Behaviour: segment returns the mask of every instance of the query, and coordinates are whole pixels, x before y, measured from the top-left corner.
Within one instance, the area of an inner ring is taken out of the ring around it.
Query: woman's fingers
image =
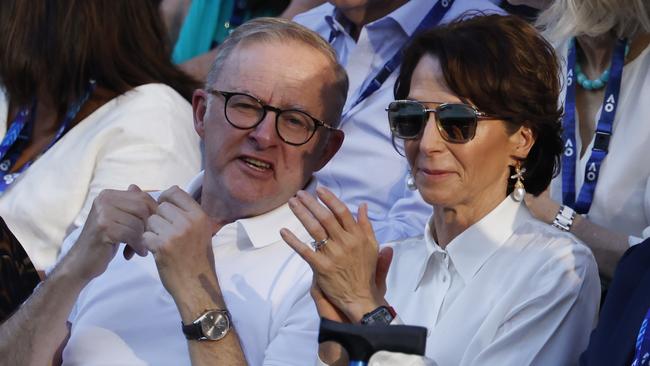
[[[370,238],[376,245],[376,240],[373,228],[368,216],[368,207],[367,203],[360,204],[359,210],[357,216],[358,223],[366,237]]]
[[[301,203],[317,221],[319,226],[329,235],[325,237],[339,237],[339,234],[343,229],[334,215],[328,208],[319,203],[317,199],[310,194],[304,191],[299,191],[296,196]],[[324,239],[320,237],[314,237],[314,239],[319,240]]]
[[[308,263],[314,272],[317,272],[317,261],[316,252],[312,250],[309,246],[304,243],[298,238],[289,230],[285,228],[280,229],[280,234],[284,241],[300,256]]]
[[[310,235],[316,241],[328,239],[330,235],[323,227],[319,221],[312,213],[303,203],[301,199],[295,198],[291,198],[289,201],[289,206],[292,211],[299,220]]]
[[[347,231],[352,231],[356,226],[356,222],[352,214],[345,204],[335,196],[332,192],[327,189],[323,187],[318,187],[316,191],[319,198],[327,207],[329,210],[335,217],[340,225]]]
[[[389,269],[392,261],[393,255],[393,249],[390,247],[385,247],[380,250],[378,254],[375,275],[375,283],[381,294],[385,296],[386,290],[386,280]]]

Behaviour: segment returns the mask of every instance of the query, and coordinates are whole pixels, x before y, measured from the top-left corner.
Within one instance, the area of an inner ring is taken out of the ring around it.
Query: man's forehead
[[[228,91],[246,92],[268,102],[268,98],[280,91],[304,97],[311,97],[316,93],[323,98],[322,90],[333,81],[334,71],[326,56],[319,51],[308,45],[300,47],[301,43],[289,40],[297,44],[274,41],[266,42],[255,41],[237,45],[225,61],[222,69],[216,80],[216,88],[229,89]]]
[[[298,67],[311,66],[314,68],[325,68],[330,69],[334,66],[329,58],[323,51],[306,42],[289,38],[285,40],[272,38],[268,39],[259,38],[242,41],[234,47],[224,62],[224,66],[240,65],[242,60],[254,61],[269,68],[281,68],[284,66],[290,66],[290,70]],[[276,63],[270,62],[269,58],[276,60],[281,60],[282,62]]]

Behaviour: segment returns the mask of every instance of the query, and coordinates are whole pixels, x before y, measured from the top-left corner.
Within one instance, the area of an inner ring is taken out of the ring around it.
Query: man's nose
[[[262,120],[249,134],[249,138],[261,149],[265,149],[277,144],[279,138],[277,134],[275,126],[276,122],[276,112],[272,111],[267,111],[267,112]]]

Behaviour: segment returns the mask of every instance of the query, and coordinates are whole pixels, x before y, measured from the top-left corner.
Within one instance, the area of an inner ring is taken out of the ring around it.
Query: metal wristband
[[[571,207],[563,205],[560,208],[552,224],[555,227],[561,230],[569,232],[573,224],[576,214],[576,213]]]

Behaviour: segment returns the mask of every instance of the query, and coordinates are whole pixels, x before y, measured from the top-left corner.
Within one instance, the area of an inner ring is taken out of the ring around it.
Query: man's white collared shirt
[[[261,216],[238,220],[223,227],[212,239],[212,244],[219,283],[248,364],[253,365],[313,365],[317,352],[317,335],[319,319],[309,292],[312,276],[309,266],[280,237],[279,230],[285,226],[305,242],[312,240],[286,204]],[[162,284],[152,255],[124,260],[121,247],[105,273],[95,279],[82,291],[69,318],[72,325],[70,338],[63,352],[63,365],[190,365],[187,342],[181,330],[181,319],[173,300]],[[203,172],[186,189],[195,197],[201,187]],[[68,238],[64,247],[68,248],[78,238],[79,230]],[[307,189],[313,191],[315,181]]]
[[[376,92],[354,107],[352,105],[382,67],[408,40],[422,20],[437,1],[427,0],[411,0],[388,15],[368,24],[362,29],[356,43],[346,30],[346,26],[337,21],[334,6],[327,3],[295,17],[295,21],[315,31],[328,41],[333,30],[340,33],[331,43],[337,54],[338,60],[346,69],[350,82],[346,105],[344,109],[341,127],[345,134],[345,139],[341,148],[329,163],[316,174],[320,183],[328,188],[348,206],[354,214],[362,203],[368,203],[368,214],[380,243],[419,235],[431,212],[431,206],[425,203],[417,192],[409,191],[405,184],[408,168],[406,160],[394,150],[385,109],[393,98],[393,87],[398,74],[396,69]],[[476,9],[489,12],[504,13],[501,9],[488,0],[456,0],[440,23],[447,23],[467,11]]]
[[[444,250],[436,244],[427,225],[424,237],[412,238],[393,245],[394,256],[387,280],[387,300],[399,314],[396,323],[425,326],[429,329],[426,353],[432,364],[441,366],[490,365],[576,365],[580,353],[586,348],[590,333],[596,321],[600,294],[600,286],[596,264],[589,249],[571,235],[558,230],[533,218],[526,207],[508,197],[496,208],[481,220],[454,239]]]

